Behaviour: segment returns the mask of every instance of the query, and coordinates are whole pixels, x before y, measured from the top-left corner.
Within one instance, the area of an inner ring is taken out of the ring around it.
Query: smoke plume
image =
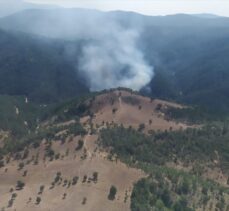
[[[109,12],[105,13],[94,10],[74,9],[55,9],[51,10],[29,10],[18,15],[11,24],[7,23],[5,27],[12,27],[16,30],[27,32],[57,39],[65,40],[68,43],[65,47],[66,55],[71,61],[75,60],[74,64],[78,73],[85,79],[90,90],[94,91],[118,87],[124,87],[136,90],[140,89],[149,83],[153,76],[153,68],[145,61],[143,53],[138,46],[141,33],[141,24],[126,13]],[[79,42],[80,49],[75,48]]]
[[[83,47],[82,54],[79,65],[81,73],[86,79],[86,80],[89,85],[91,90],[99,90],[112,88],[119,87],[125,87],[137,90],[148,84],[153,76],[153,71],[152,67],[148,66],[144,59],[143,53],[138,49],[137,45],[137,41],[139,34],[136,30],[132,29],[126,29],[116,23],[110,23],[109,26],[105,27],[101,30],[102,29],[97,29],[97,33],[93,33],[90,35],[97,34],[96,39],[92,37],[94,41],[89,43]]]

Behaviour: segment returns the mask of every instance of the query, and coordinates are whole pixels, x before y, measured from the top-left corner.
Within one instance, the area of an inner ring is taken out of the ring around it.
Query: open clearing
[[[178,108],[184,107],[178,104],[156,99],[152,99],[145,97],[126,91],[117,91],[117,90],[110,93],[107,93],[97,96],[93,102],[91,110],[95,116],[92,120],[92,124],[101,126],[109,122],[109,124],[114,123],[120,125],[122,124],[125,128],[130,126],[136,129],[138,129],[141,124],[144,124],[144,130],[147,134],[151,130],[156,131],[185,129],[190,126],[183,123],[167,119],[163,111],[169,107]],[[82,123],[89,122],[90,118],[89,116],[82,119]]]
[[[130,210],[130,200],[133,184],[141,178],[147,176],[140,170],[131,168],[121,162],[116,158],[111,159],[108,152],[98,146],[96,142],[99,134],[100,128],[116,124],[139,129],[140,125],[144,125],[142,131],[147,134],[151,131],[164,130],[175,130],[184,129],[191,126],[167,119],[163,111],[169,107],[182,108],[181,105],[160,100],[147,98],[127,91],[120,91],[117,90],[96,96],[90,106],[90,111],[94,117],[84,116],[80,120],[87,132],[85,136],[77,136],[73,137],[69,136],[63,140],[47,142],[45,139],[38,148],[29,147],[26,159],[17,158],[18,155],[10,155],[4,159],[8,160],[4,167],[0,168],[0,209],[23,211],[64,211],[105,211],[109,210],[114,211],[123,211]],[[108,200],[109,189],[113,184],[117,189],[117,193],[114,200]],[[67,122],[59,123],[55,126],[60,127],[75,124],[75,120],[68,120]],[[17,181],[22,181],[26,185],[20,190],[16,190]],[[45,155],[50,147],[54,155],[52,160]],[[91,135],[90,125],[94,126],[95,134]],[[65,134],[66,130],[57,132],[58,137]],[[82,147],[77,149],[80,139],[83,143]],[[42,127],[50,127],[47,121]]]
[[[38,164],[34,165],[34,161],[24,167],[18,171],[19,161],[10,161],[5,167],[0,169],[0,183],[1,207],[7,207],[12,195],[11,188],[15,189],[17,181],[20,180],[24,182],[25,186],[22,190],[14,191],[17,195],[12,207],[6,210],[29,211],[33,210],[52,211],[93,210],[103,211],[110,210],[118,211],[121,210],[129,210],[130,202],[130,196],[133,185],[137,180],[144,176],[144,173],[136,169],[129,168],[124,164],[119,161],[111,161],[107,159],[107,153],[96,151],[95,141],[98,136],[87,136],[87,145],[79,151],[76,151],[75,148],[80,137],[75,137],[73,141],[62,144],[59,142],[55,142],[52,147],[55,152],[59,152],[61,158],[53,161],[43,160],[45,144],[43,143],[38,150],[30,150],[30,155],[24,163],[30,160],[38,154]],[[115,201],[108,200],[108,196],[111,185],[115,185],[118,189]],[[52,188],[51,182],[54,181],[57,172],[61,172],[61,181]],[[68,184],[76,176],[79,178],[77,184],[68,186]],[[98,178],[97,182],[91,181],[94,172],[98,172]],[[44,186],[44,190],[42,194],[38,194],[40,186]],[[41,197],[41,202],[36,206],[36,198]],[[67,185],[64,186],[64,180],[67,180]],[[27,171],[27,175],[23,176],[24,171]],[[86,181],[83,181],[84,176],[87,176]]]

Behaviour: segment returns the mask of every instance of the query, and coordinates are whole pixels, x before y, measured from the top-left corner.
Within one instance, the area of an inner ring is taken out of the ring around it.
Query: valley
[[[36,3],[30,3],[25,0],[0,0],[0,34],[0,211],[168,211],[229,211],[229,59],[229,18],[212,14],[190,14],[184,13],[155,16],[130,10],[97,10],[92,7],[78,8]]]

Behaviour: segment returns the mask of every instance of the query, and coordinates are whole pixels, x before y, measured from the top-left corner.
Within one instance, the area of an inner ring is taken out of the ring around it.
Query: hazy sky
[[[66,7],[73,7],[90,8],[103,10],[107,11],[108,10],[124,10],[133,11],[145,14],[152,15],[161,15],[179,13],[211,13],[225,16],[229,16],[229,0],[25,0],[36,3],[51,4],[55,4]]]

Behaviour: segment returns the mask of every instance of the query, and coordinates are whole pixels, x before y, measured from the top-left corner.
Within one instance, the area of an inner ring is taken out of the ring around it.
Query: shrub
[[[43,193],[45,187],[43,186],[45,185],[41,185],[38,193],[39,195]]]
[[[16,190],[22,190],[25,185],[25,183],[19,180],[18,182],[17,180]]]
[[[79,177],[75,176],[76,177],[73,177],[72,181],[72,185],[76,185],[78,181]]]
[[[145,129],[145,124],[143,123],[139,125],[138,130],[139,131],[141,132],[142,131]]]
[[[0,168],[4,167],[4,161],[2,159],[0,162]]]
[[[24,167],[24,163],[22,162],[20,162],[18,168],[18,170],[20,170]]]
[[[93,175],[93,181],[96,182],[98,181],[98,172],[94,172]]]
[[[110,188],[109,194],[108,197],[109,200],[114,200],[117,192],[117,188],[116,187],[112,185]]]
[[[86,204],[87,199],[88,198],[84,197],[82,203],[83,205]]]
[[[112,111],[113,114],[115,114],[118,109],[117,108],[113,108]]]
[[[22,176],[25,177],[27,174],[27,170],[24,171]]]
[[[64,193],[62,198],[63,200],[66,199],[67,194],[65,193]]]
[[[17,195],[16,193],[13,193],[11,198],[14,199],[18,196]]]
[[[87,175],[84,175],[82,183],[85,183],[87,179]]]
[[[36,203],[37,205],[40,204],[41,200],[41,198],[39,197],[36,198]]]
[[[8,206],[9,208],[13,206],[14,199],[10,199],[8,203]]]
[[[61,172],[57,172],[56,176],[54,180],[54,183],[57,183],[61,178]]]
[[[79,140],[78,143],[77,147],[75,149],[76,151],[81,150],[84,144],[83,140]]]

